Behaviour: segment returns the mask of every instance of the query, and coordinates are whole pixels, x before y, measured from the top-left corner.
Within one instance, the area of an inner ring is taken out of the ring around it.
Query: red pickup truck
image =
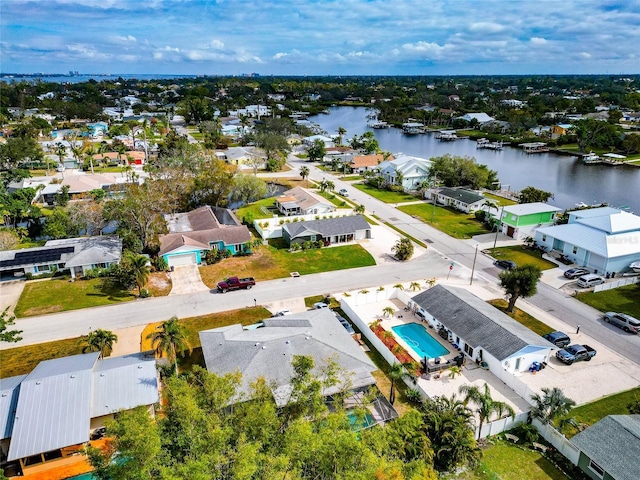
[[[226,293],[228,291],[242,289],[250,289],[254,284],[255,286],[255,281],[253,277],[242,278],[234,277],[230,277],[222,281],[217,284],[217,290],[222,293]]]

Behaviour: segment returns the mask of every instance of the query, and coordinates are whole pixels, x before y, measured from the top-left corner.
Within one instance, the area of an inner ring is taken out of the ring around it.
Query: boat
[[[484,148],[495,150],[502,150],[503,146],[503,144],[500,140],[500,142],[491,142],[487,144]]]
[[[584,155],[583,154],[582,159],[583,163],[587,164],[590,163],[598,163],[601,161],[600,157],[596,154],[592,152],[589,153]]]
[[[491,142],[486,138],[481,138],[477,140],[476,144],[476,148],[487,148],[487,145]]]
[[[630,264],[629,267],[636,273],[640,273],[640,261],[638,261]]]
[[[371,127],[372,128],[377,129],[381,129],[390,128],[390,126],[387,122],[381,121],[375,121],[377,122],[372,122],[367,125]]]
[[[459,138],[456,133],[456,132],[452,130],[453,131],[441,131],[436,134],[436,138],[439,140],[444,141],[453,141],[458,139]]]
[[[548,152],[550,150],[546,143],[542,142],[534,142],[530,143],[523,143],[520,145],[523,149],[524,152],[528,154]]]

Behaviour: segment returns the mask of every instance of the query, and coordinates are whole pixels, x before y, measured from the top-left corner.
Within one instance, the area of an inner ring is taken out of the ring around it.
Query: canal
[[[531,186],[554,193],[554,197],[548,202],[560,208],[570,208],[579,203],[592,204],[607,203],[615,207],[628,207],[629,211],[640,214],[640,168],[627,166],[612,167],[604,165],[584,165],[578,158],[547,153],[535,154],[526,154],[519,148],[506,147],[502,150],[477,149],[475,141],[462,139],[451,142],[443,142],[436,139],[434,134],[407,136],[398,128],[373,129],[367,126],[367,113],[373,112],[363,107],[331,107],[328,114],[313,116],[309,120],[319,125],[330,134],[335,134],[339,126],[347,130],[346,139],[373,130],[382,150],[428,158],[441,156],[446,154],[475,157],[476,161],[497,171],[503,187],[515,191]]]

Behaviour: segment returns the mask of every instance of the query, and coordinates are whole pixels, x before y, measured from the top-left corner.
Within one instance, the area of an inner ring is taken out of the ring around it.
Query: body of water
[[[0,81],[4,81],[8,83],[25,81],[30,82],[68,83],[82,83],[90,80],[94,80],[98,82],[105,81],[115,81],[120,77],[126,80],[134,79],[141,80],[161,80],[185,78],[194,78],[198,76],[194,75],[174,75],[152,74],[91,74],[67,75],[18,75],[20,74],[10,75],[4,74],[0,77]]]
[[[462,139],[450,142],[443,142],[435,138],[435,134],[405,135],[400,129],[394,128],[374,130],[367,126],[367,114],[373,111],[362,107],[331,107],[329,113],[310,117],[310,121],[319,125],[330,134],[336,134],[339,126],[348,130],[345,139],[373,130],[382,150],[428,158],[441,156],[446,154],[475,157],[478,163],[485,164],[492,170],[496,170],[503,187],[517,192],[528,186],[552,192],[555,196],[548,202],[563,209],[574,207],[577,203],[596,204],[605,202],[615,207],[628,207],[629,211],[640,214],[640,167],[611,167],[604,165],[585,165],[577,158],[546,153],[538,154],[526,154],[519,148],[506,147],[502,150],[477,149],[475,141]]]

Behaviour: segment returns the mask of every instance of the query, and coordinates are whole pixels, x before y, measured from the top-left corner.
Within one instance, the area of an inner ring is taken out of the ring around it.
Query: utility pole
[[[434,178],[432,181],[432,197],[433,203],[431,221],[432,225],[434,222],[435,211],[436,203],[436,197],[437,199],[436,193],[434,189],[437,187],[438,183],[437,176],[434,176]]]
[[[495,250],[497,242],[498,234],[501,228],[504,205],[501,208],[499,216],[499,220],[498,225],[496,229],[496,235],[495,235],[493,248],[495,252]]]
[[[470,285],[472,285],[473,281],[473,277],[474,275],[476,262],[478,250],[478,244],[476,244],[475,247],[475,251],[471,274]]]

